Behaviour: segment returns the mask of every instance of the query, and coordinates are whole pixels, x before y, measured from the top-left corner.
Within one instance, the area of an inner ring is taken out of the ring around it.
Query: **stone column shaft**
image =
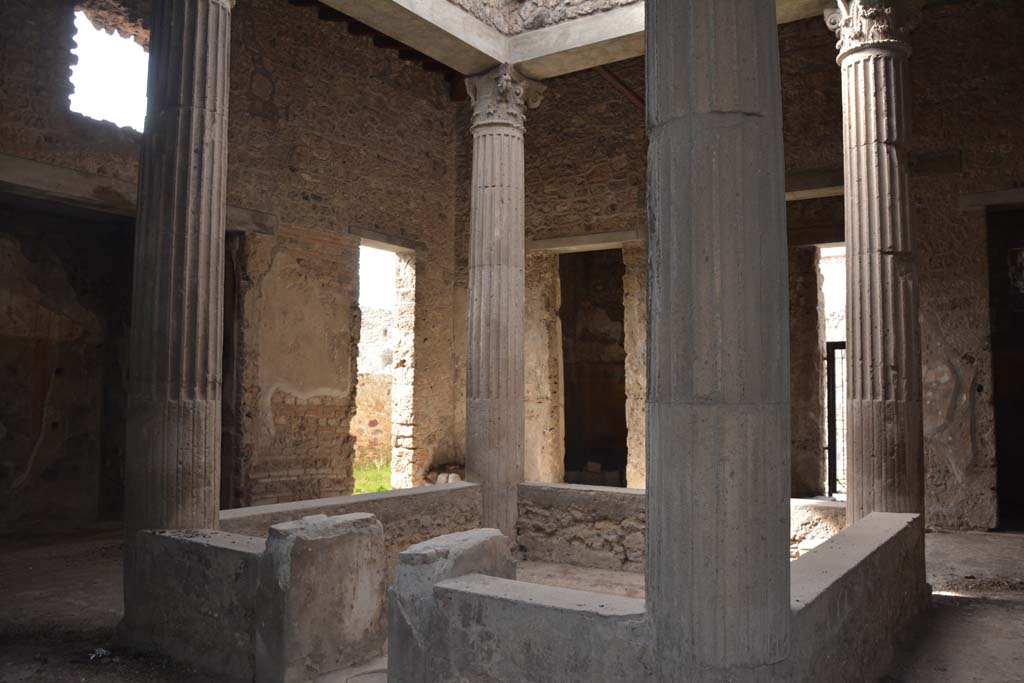
[[[125,527],[129,535],[143,528],[214,528],[218,525],[221,416],[224,237],[230,25],[230,0],[177,0],[155,3],[152,26],[146,130],[143,136],[139,190],[139,210],[135,232],[130,367]]]
[[[908,178],[910,124],[908,59],[911,50],[905,39],[919,15],[911,0],[852,0],[840,2],[840,10],[829,19],[838,36],[843,87],[847,272],[847,448],[848,520],[850,524],[872,512],[923,512],[923,443],[920,345],[917,294],[910,235],[910,202]]]
[[[514,539],[517,514],[517,487],[523,478],[524,408],[525,233],[524,154],[525,110],[538,104],[543,87],[520,77],[510,65],[503,65],[488,73],[467,79],[468,91],[474,103],[469,274],[469,345],[467,361],[467,442],[466,459],[468,479],[482,483],[482,526],[496,528]]]
[[[658,681],[764,681],[780,676],[789,652],[789,381],[787,265],[780,79],[775,3],[758,0],[648,0],[646,25],[649,150],[648,209],[649,307],[647,441],[648,536],[647,609],[653,620]]]

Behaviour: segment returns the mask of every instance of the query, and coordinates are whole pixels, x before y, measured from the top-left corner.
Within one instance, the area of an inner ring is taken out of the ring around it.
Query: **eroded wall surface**
[[[352,439],[349,434],[356,380],[358,241],[345,233],[350,227],[368,228],[387,235],[416,240],[425,246],[415,257],[415,378],[424,398],[416,397],[416,456],[422,463],[451,456],[451,431],[452,354],[451,350],[452,214],[454,191],[454,110],[442,79],[373,46],[369,37],[351,37],[340,24],[317,21],[314,12],[267,1],[237,7],[233,16],[232,114],[230,134],[229,201],[278,215],[277,235],[248,239],[247,258],[251,278],[241,313],[253,332],[265,338],[244,348],[243,403],[251,408],[242,455],[248,466],[252,503],[334,496],[351,490]],[[266,344],[267,326],[276,326],[283,336]],[[286,283],[275,281],[285,268],[290,271]]]
[[[819,279],[817,247],[789,248],[790,373],[791,379],[791,497],[812,497],[825,494],[826,464],[825,449],[826,437],[823,407],[825,342],[823,304]]]
[[[62,521],[80,523],[119,516],[122,501],[127,387],[127,353],[131,272],[131,233],[122,220],[94,222],[87,218],[57,215],[43,207],[25,208],[0,203],[0,498],[0,526],[21,521]]]
[[[524,480],[538,482],[562,482],[564,475],[564,418],[562,328],[559,313],[561,299],[558,260],[558,254],[530,253],[526,260],[525,351],[525,372],[526,376],[525,399]]]
[[[646,248],[643,244],[626,246],[622,251],[625,269],[623,277],[624,309],[625,385],[626,395],[627,457],[626,485],[631,488],[645,488],[646,478],[646,453],[645,449],[647,380],[646,372],[647,344],[647,297]]]
[[[460,457],[453,433],[453,237],[455,108],[444,79],[373,45],[371,38],[348,35],[343,24],[318,21],[315,10],[267,0],[237,4],[232,15],[231,115],[229,133],[228,204],[272,214],[278,223],[275,235],[247,234],[239,250],[239,330],[240,504],[337,495],[351,490],[353,441],[349,434],[356,384],[358,239],[347,232],[353,226],[421,242],[417,257],[416,377],[423,394],[417,400],[417,459],[444,461]],[[135,183],[140,134],[68,112],[74,2],[43,0],[31,3],[4,3],[0,11],[0,60],[5,66],[0,77],[0,152]],[[129,16],[146,15],[146,3],[131,0]]]
[[[961,194],[1024,186],[1024,124],[1017,105],[1024,55],[1014,29],[1024,21],[1024,5],[996,0],[926,7],[920,28],[912,34],[913,155],[960,152],[960,171],[920,171],[911,177],[916,264],[919,273],[925,402],[926,505],[928,525],[957,528],[990,528],[996,524],[995,479],[985,224],[984,214],[962,212],[958,205]],[[530,113],[527,136],[527,232],[533,239],[644,228],[645,149],[642,113],[592,71],[551,79],[542,107]],[[835,62],[835,39],[817,18],[780,26],[787,173],[842,169],[842,123],[840,74]],[[788,203],[789,233],[827,232],[843,224],[842,197]],[[636,92],[643,93],[643,62],[638,59],[611,65],[610,69]],[[799,377],[791,378],[794,388],[804,383]]]
[[[912,173],[912,230],[919,283],[924,395],[927,525],[957,528],[990,528],[996,524],[995,467],[985,215],[961,211],[958,198],[964,194],[1024,186],[1024,125],[1017,103],[1024,63],[1018,28],[1024,21],[1024,5],[996,0],[926,7],[920,27],[911,36],[913,155],[960,152],[960,171]],[[832,35],[821,33],[818,19],[781,26],[787,169],[841,168],[841,93]],[[833,199],[790,204],[790,229],[842,222],[842,201]]]

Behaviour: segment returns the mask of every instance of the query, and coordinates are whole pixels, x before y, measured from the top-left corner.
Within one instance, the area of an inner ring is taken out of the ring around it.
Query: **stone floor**
[[[121,614],[121,534],[115,527],[95,527],[75,533],[37,533],[30,536],[0,536],[0,679],[3,683],[84,681],[90,683],[155,682],[209,683],[217,680],[164,658],[125,651],[112,645],[112,636]],[[903,651],[887,682],[932,683],[987,681],[999,682],[1024,681],[1024,534],[931,533],[927,537],[929,580],[935,589],[932,608],[913,644]],[[529,562],[519,565],[520,580],[636,597],[643,596],[643,575]],[[322,683],[384,683],[386,662],[382,660],[323,678]]]

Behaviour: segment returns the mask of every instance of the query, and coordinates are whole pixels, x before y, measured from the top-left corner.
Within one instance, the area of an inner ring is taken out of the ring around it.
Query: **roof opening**
[[[75,47],[71,51],[77,58],[77,64],[73,64],[70,80],[74,90],[69,98],[71,111],[99,120],[109,121],[123,127],[129,127],[141,132],[144,127],[147,100],[146,93],[148,66],[148,54],[134,39],[121,37],[96,28],[83,11],[75,11]]]

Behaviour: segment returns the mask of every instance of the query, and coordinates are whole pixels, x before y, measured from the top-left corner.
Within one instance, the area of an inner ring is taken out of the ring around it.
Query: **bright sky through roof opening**
[[[132,39],[128,39],[96,29],[83,12],[75,12],[75,26],[77,30],[74,39],[78,46],[71,51],[78,57],[78,63],[72,66],[71,82],[75,90],[70,96],[70,110],[92,118],[110,121],[120,126],[142,131],[144,127],[146,108],[146,90],[148,66],[148,54]]]
[[[359,304],[361,308],[392,309],[396,302],[395,279],[396,254],[392,252],[365,246],[361,246],[359,252],[359,281],[360,285]]]

